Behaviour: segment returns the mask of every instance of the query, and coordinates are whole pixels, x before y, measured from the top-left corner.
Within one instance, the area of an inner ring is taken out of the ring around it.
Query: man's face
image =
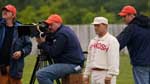
[[[53,23],[48,26],[49,32],[53,33],[54,32],[58,29],[57,27],[57,23]]]
[[[122,17],[125,24],[129,24],[130,23],[132,19],[132,15],[126,15]]]
[[[94,24],[96,34],[101,35],[99,36],[103,35],[103,33],[107,32],[107,29],[105,24]]]
[[[2,10],[2,18],[7,19],[11,19],[15,18],[15,17],[12,12],[11,12],[7,10]]]

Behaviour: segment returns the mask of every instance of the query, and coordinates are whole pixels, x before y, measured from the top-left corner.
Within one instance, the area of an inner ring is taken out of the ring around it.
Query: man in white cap
[[[88,49],[88,53],[86,65],[84,74],[83,78],[84,80],[84,84],[112,84],[116,84],[116,77],[119,73],[119,44],[116,38],[107,32],[108,24],[108,20],[104,17],[95,17],[93,22],[92,24],[94,25],[96,34],[97,34],[96,37],[91,40]],[[89,80],[91,74],[91,83]]]

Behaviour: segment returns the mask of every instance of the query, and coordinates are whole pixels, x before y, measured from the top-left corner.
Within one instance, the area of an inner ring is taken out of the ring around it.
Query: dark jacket
[[[149,25],[150,19],[148,19],[148,17],[140,15],[138,16],[136,16],[128,25],[117,37],[118,40],[120,44],[120,49],[125,48],[123,47],[127,46],[130,56],[131,60],[131,64],[134,66],[150,66],[150,23]]]
[[[21,50],[23,54],[22,54],[21,58],[20,58],[17,60],[12,59],[12,57],[10,59],[10,74],[12,77],[20,79],[22,77],[24,64],[24,57],[28,55],[31,51],[32,45],[30,38],[27,36],[23,36],[19,37],[18,35],[18,31],[17,26],[21,25],[21,24],[17,22],[13,23],[15,24],[14,27],[14,31],[13,35],[12,46],[10,47],[11,49],[10,48],[11,52],[10,50],[11,54],[10,52],[11,56],[12,56],[12,54],[16,51]],[[3,19],[0,19],[0,24],[1,22],[0,27],[0,48],[2,48],[3,40],[4,42],[5,32],[5,27],[6,27],[4,22]]]
[[[61,26],[54,34],[50,35],[47,36],[47,41],[41,44],[40,45],[41,48],[48,53],[49,53],[49,57],[50,55],[53,59],[55,63],[62,63],[75,64],[80,65],[82,66],[84,62],[84,58],[82,50],[78,39],[74,32],[68,27],[67,27],[63,25],[61,25]]]

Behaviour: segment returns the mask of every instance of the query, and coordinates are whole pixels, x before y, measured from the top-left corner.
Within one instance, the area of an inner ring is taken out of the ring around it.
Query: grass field
[[[117,84],[134,84],[133,81],[131,69],[131,67],[128,56],[124,55],[122,55],[120,59],[120,73],[117,80]],[[24,75],[22,80],[23,84],[29,84],[29,83],[33,69],[35,64],[36,58],[36,56],[28,56],[27,58],[26,56],[25,64],[26,62],[24,70]],[[37,82],[34,84],[39,84]]]

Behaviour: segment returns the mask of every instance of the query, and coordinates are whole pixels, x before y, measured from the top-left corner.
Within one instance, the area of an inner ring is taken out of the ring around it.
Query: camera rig
[[[35,37],[43,37],[46,33],[48,31],[48,27],[49,25],[47,23],[43,22],[39,22],[38,24],[34,23],[30,24],[26,24],[18,26],[18,32],[19,36],[28,35],[26,36]]]

